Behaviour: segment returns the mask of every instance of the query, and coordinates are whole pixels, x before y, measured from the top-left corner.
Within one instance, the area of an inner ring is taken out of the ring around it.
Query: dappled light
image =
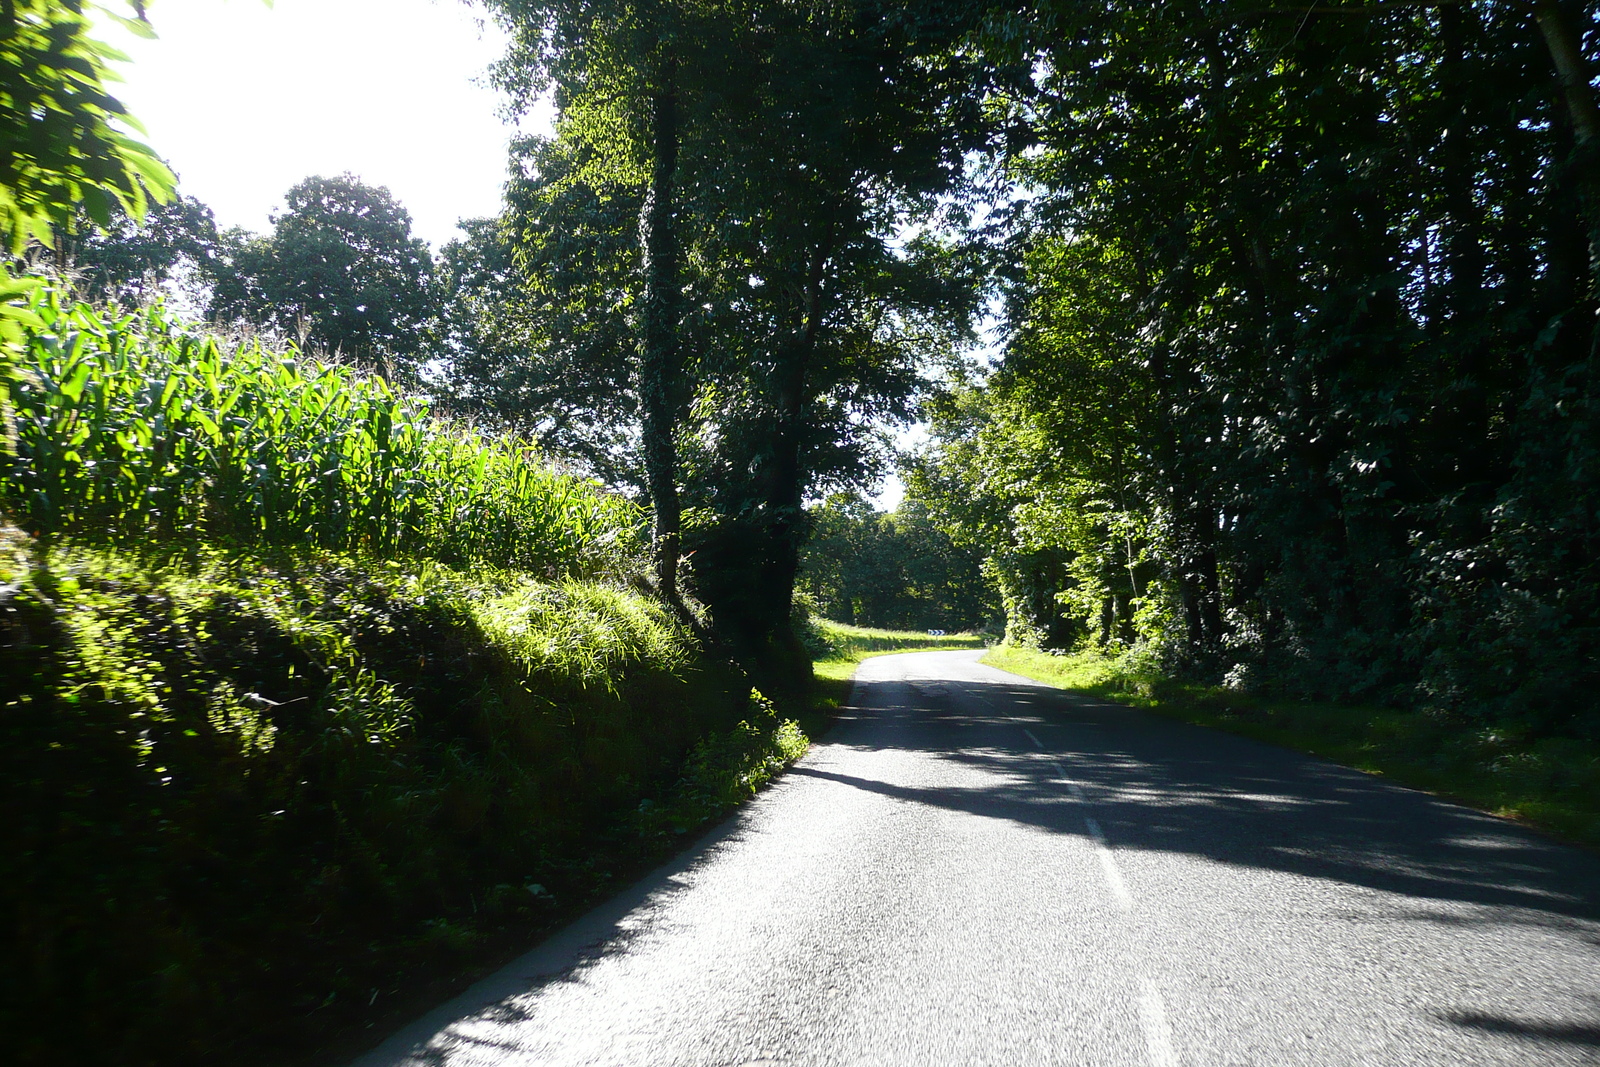
[[[1594,5],[1565,0],[1342,3],[554,0],[455,2],[280,0],[233,19],[146,0],[0,1],[0,1026],[18,1067],[228,1065],[790,1067],[1577,1064],[1600,1051],[1600,87]],[[160,71],[207,162],[189,187],[139,121],[142,64],[101,40],[192,24],[259,27],[280,24]],[[481,21],[504,167],[483,169],[425,120],[461,107],[450,33]],[[411,119],[397,174],[361,174],[357,143]],[[314,110],[350,131],[292,176],[317,135],[285,112],[321,92]],[[208,205],[226,144],[262,149]],[[401,202],[454,170],[460,206]],[[240,214],[236,196],[266,180],[283,199]],[[487,180],[500,198],[483,213],[467,188]]]

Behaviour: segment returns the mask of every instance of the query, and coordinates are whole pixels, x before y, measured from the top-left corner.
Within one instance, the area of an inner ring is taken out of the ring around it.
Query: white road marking
[[[1132,898],[1098,822],[1092,817],[1086,817],[1086,823],[1090,834],[1094,841],[1103,871],[1113,897],[1124,911],[1132,911]],[[1060,762],[1051,760],[1051,765],[1074,798],[1080,801],[1085,799],[1085,793],[1078,784],[1070,779]],[[1045,747],[1030,730],[1023,728],[1023,732],[1042,751]]]
[[[1061,782],[1065,784],[1071,795],[1079,801],[1085,800],[1085,793],[1079,784],[1070,778],[1061,763],[1057,761],[1051,761],[1051,765],[1056,771]]]
[[[1171,1032],[1163,1002],[1155,983],[1147,977],[1142,979],[1142,987],[1139,1003],[1141,1021],[1145,1034],[1151,1067],[1177,1067],[1177,1058],[1174,1051]]]
[[[1127,912],[1132,910],[1133,900],[1099,823],[1092,817],[1086,817],[1086,824],[1090,834],[1095,843],[1101,866],[1111,892],[1120,907]]]

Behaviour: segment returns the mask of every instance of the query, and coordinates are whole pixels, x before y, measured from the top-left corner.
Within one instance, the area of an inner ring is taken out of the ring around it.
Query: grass
[[[181,561],[34,537],[0,523],[0,857],[0,911],[17,918],[0,950],[0,1022],[12,1029],[15,1063],[104,1062],[151,1064],[298,1062],[319,1047],[347,1060],[371,1031],[423,1010],[676,850],[686,835],[748,798],[806,750],[807,738],[731,667],[702,659],[673,616],[652,599],[619,584],[350,557],[311,548],[268,555],[204,549]],[[86,1020],[70,1020],[89,1002],[103,1005]]]
[[[0,529],[0,756],[0,911],[18,917],[0,950],[0,1017],[16,1035],[15,1062],[183,1063],[284,1061],[372,1021],[421,981],[470,968],[502,938],[520,942],[604,894],[618,878],[675,847],[675,831],[691,829],[760,785],[804,746],[733,670],[699,660],[689,638],[659,604],[618,584],[353,558],[312,548],[270,555],[202,549],[180,561],[61,541],[47,545],[13,528]],[[103,1005],[86,1021],[68,1019],[89,1002]],[[643,819],[646,800],[664,814]]]
[[[1600,849],[1600,744],[1570,738],[1526,739],[1510,728],[1463,722],[1419,711],[1268,699],[1221,688],[1176,682],[1129,658],[1086,652],[1059,656],[1007,645],[990,651],[983,663],[1044,682],[1142,708],[1186,722],[1219,729],[1309,753],[1535,827],[1576,844]]]
[[[853,626],[822,619],[813,619],[807,643],[813,657],[813,670],[816,681],[815,695],[810,714],[801,721],[813,738],[827,729],[848,697],[855,671],[862,661],[875,656],[914,651],[980,649],[986,646],[985,638],[977,633],[934,635],[916,631],[902,631]]]

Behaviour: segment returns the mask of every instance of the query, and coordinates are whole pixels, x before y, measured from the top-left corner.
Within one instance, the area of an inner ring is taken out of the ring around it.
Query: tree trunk
[[[797,571],[802,527],[804,476],[801,460],[802,436],[811,360],[821,325],[823,280],[832,245],[834,226],[830,219],[812,247],[805,283],[799,332],[786,343],[778,367],[780,378],[773,428],[773,456],[766,501],[768,538],[767,573],[763,578],[763,624],[776,629],[786,622]]]
[[[651,178],[640,216],[643,287],[639,351],[639,385],[642,414],[642,452],[653,517],[652,545],[659,594],[678,614],[686,614],[679,591],[678,566],[681,550],[681,507],[678,494],[675,435],[681,392],[681,361],[677,335],[681,301],[674,196],[679,137],[674,63],[669,58],[660,64],[650,117]]]
[[[1582,52],[1582,31],[1569,10],[1558,0],[1534,0],[1534,16],[1545,42],[1563,90],[1575,142],[1572,166],[1587,229],[1589,252],[1589,296],[1591,301],[1600,298],[1600,159],[1600,116],[1590,79],[1589,66]],[[1588,390],[1592,399],[1600,390],[1600,321],[1596,321],[1591,337],[1588,358]]]

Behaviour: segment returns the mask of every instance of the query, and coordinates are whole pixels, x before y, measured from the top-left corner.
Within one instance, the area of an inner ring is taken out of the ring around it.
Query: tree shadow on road
[[[1568,924],[1565,920],[1600,920],[1600,857],[1553,842],[1523,827],[1305,754],[1050,688],[1017,683],[942,680],[934,684],[858,681],[851,707],[828,741],[852,750],[918,750],[978,771],[971,788],[925,788],[833,770],[824,751],[791,771],[905,800],[1015,821],[1056,833],[1084,835],[1084,815],[1092,810],[1114,849],[1176,851],[1235,866],[1261,868],[1350,884],[1416,898],[1498,909],[1492,920]],[[1492,917],[1454,911],[1434,913],[1434,921],[1469,922]],[[1058,768],[1084,792],[1083,804],[1066,803],[1066,787]]]
[[[1600,858],[1553,842],[1521,827],[1300,753],[1022,681],[858,681],[838,724],[768,799],[781,804],[783,792],[827,783],[914,804],[1005,820],[1053,834],[1088,837],[1085,817],[1092,813],[1113,850],[1183,853],[1223,864],[1315,878],[1406,897],[1323,914],[1326,920],[1356,923],[1416,922],[1465,927],[1503,923],[1544,927],[1600,950]],[[665,867],[582,921],[585,941],[568,946],[569,967],[538,973],[512,966],[474,995],[432,1017],[438,1025],[411,1028],[418,1039],[407,1054],[375,1056],[361,1062],[438,1067],[461,1056],[532,1062],[516,1035],[520,1024],[535,1021],[540,993],[562,983],[583,982],[587,968],[630,949],[648,929],[649,915],[695,881],[695,870],[738,842],[761,818],[759,805],[747,806]],[[1462,1010],[1432,1012],[1434,1021],[1498,1037],[1587,1048],[1600,1047],[1600,1025]],[[933,787],[898,777],[923,761],[895,759],[899,753],[920,753],[961,769],[951,780],[968,784]],[[859,753],[884,753],[883,762],[850,758]],[[1081,788],[1083,800],[1072,797],[1066,779]]]

